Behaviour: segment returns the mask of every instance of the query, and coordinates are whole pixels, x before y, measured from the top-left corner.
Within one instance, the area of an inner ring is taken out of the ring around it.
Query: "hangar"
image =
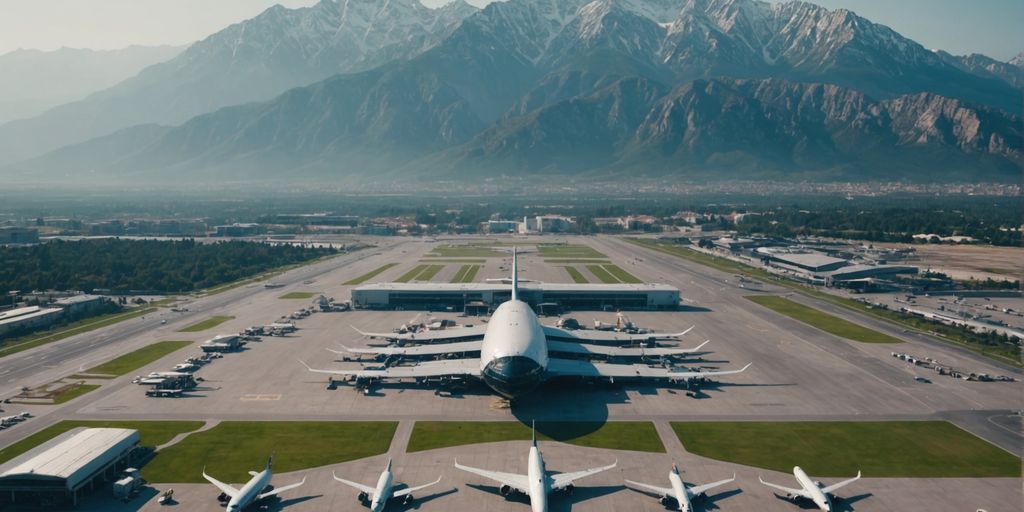
[[[55,500],[69,501],[76,506],[81,489],[86,487],[93,488],[97,482],[113,481],[118,471],[126,466],[139,441],[138,431],[132,429],[79,427],[64,433],[0,465],[0,497],[13,503],[19,500],[40,501],[45,505]]]
[[[680,292],[678,288],[662,284],[574,284],[552,283],[520,283],[519,293],[522,299],[536,309],[553,304],[564,310],[658,310],[677,309],[680,303]],[[495,306],[511,298],[511,285],[500,283],[378,283],[360,286],[352,290],[352,303],[354,307],[369,309],[401,309],[452,310],[463,311],[469,306],[480,305]]]

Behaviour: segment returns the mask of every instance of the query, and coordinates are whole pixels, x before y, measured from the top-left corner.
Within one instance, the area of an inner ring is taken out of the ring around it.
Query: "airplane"
[[[225,508],[226,512],[239,512],[252,505],[264,499],[298,487],[305,483],[305,476],[301,482],[274,489],[263,493],[272,479],[272,464],[273,456],[268,459],[266,467],[262,472],[249,471],[251,478],[241,489],[237,489],[206,474],[204,468],[202,476],[230,498]]]
[[[786,497],[794,501],[801,499],[811,500],[822,512],[833,512],[832,493],[837,490],[861,478],[859,470],[856,477],[826,487],[820,482],[812,481],[800,467],[796,465],[793,469],[793,474],[802,489],[789,488],[766,482],[759,477],[760,483],[786,493]]]
[[[735,473],[732,478],[703,485],[688,487],[682,480],[677,466],[674,463],[669,474],[670,488],[664,488],[628,480],[625,481],[627,485],[633,487],[637,490],[650,493],[659,496],[661,504],[668,505],[673,498],[678,506],[677,510],[684,512],[692,512],[693,508],[692,501],[706,497],[706,492],[712,489],[734,481]]]
[[[478,377],[499,394],[510,399],[515,399],[531,391],[547,380],[559,377],[577,377],[615,379],[664,379],[689,382],[696,379],[736,374],[745,371],[750,365],[737,370],[702,372],[676,368],[654,367],[642,364],[614,364],[549,356],[550,351],[597,350],[591,346],[581,348],[569,343],[560,344],[549,340],[536,315],[527,303],[519,299],[517,254],[514,249],[513,256],[511,286],[511,299],[499,305],[484,328],[483,339],[473,351],[479,350],[480,358],[448,359],[422,362],[413,366],[396,366],[377,369],[314,369],[303,361],[299,361],[308,371],[361,380],[386,380],[408,378],[453,377]],[[407,350],[430,351],[433,356],[471,351],[464,342],[447,345],[441,344],[425,347],[413,347]],[[379,354],[387,354],[391,347],[372,349]]]
[[[617,461],[611,465],[574,472],[549,475],[546,469],[542,454],[538,448],[534,424],[534,432],[528,460],[527,475],[497,472],[460,465],[456,459],[455,468],[487,478],[500,484],[499,492],[503,496],[508,496],[514,492],[520,493],[529,497],[532,512],[547,512],[548,495],[557,491],[573,492],[575,481],[616,467]]]
[[[404,504],[409,504],[414,499],[412,493],[437,484],[442,480],[440,476],[436,481],[420,486],[395,490],[393,485],[392,462],[389,458],[386,469],[382,472],[375,487],[366,486],[361,484],[340,478],[335,474],[333,475],[335,480],[360,491],[358,498],[363,505],[369,507],[372,512],[382,512],[391,499],[402,499]]]

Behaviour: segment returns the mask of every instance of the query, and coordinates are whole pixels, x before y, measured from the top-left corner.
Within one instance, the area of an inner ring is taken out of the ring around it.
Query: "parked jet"
[[[425,362],[412,366],[398,366],[379,369],[352,369],[328,370],[314,369],[300,361],[311,372],[363,379],[387,379],[449,377],[479,377],[496,392],[508,398],[516,398],[532,390],[546,380],[558,377],[581,377],[615,379],[665,379],[680,381],[735,374],[745,371],[748,366],[738,370],[698,372],[683,369],[656,367],[640,364],[609,364],[576,359],[550,357],[548,352],[561,350],[578,353],[588,353],[603,348],[549,341],[544,328],[528,304],[519,299],[517,258],[514,251],[511,284],[511,299],[498,307],[486,327],[478,348],[469,349],[468,342],[409,348],[436,355],[449,354],[480,350],[480,358],[451,359]],[[369,349],[379,354],[388,354],[389,347]],[[619,350],[657,350],[620,348]]]
[[[859,471],[856,477],[829,486],[825,486],[820,482],[811,481],[813,480],[798,466],[793,468],[793,474],[802,489],[789,488],[766,482],[759,477],[760,483],[786,493],[786,497],[794,501],[802,499],[810,500],[823,512],[833,512],[832,494],[837,490],[860,479],[861,475]]]
[[[272,457],[270,457],[264,470],[260,472],[250,471],[251,478],[241,489],[237,489],[206,474],[204,468],[202,476],[230,498],[225,509],[228,512],[239,512],[252,505],[264,499],[298,487],[305,483],[305,477],[301,482],[264,492],[272,478]]]
[[[674,499],[680,512],[689,512],[693,510],[692,501],[706,497],[706,492],[712,489],[735,481],[735,475],[731,478],[703,485],[688,487],[682,480],[677,466],[674,464],[669,474],[669,480],[671,487],[665,488],[627,480],[626,484],[638,490],[659,496],[661,504],[667,505]]]
[[[575,481],[616,467],[617,462],[607,466],[569,473],[560,473],[549,475],[546,469],[542,454],[537,445],[535,428],[529,455],[526,475],[498,472],[464,466],[455,461],[456,468],[487,478],[500,484],[499,492],[505,497],[516,491],[529,497],[532,512],[546,512],[549,494],[558,491],[572,492]]]
[[[335,473],[334,480],[359,490],[358,499],[364,506],[368,506],[372,512],[382,512],[391,499],[403,499],[403,503],[408,504],[414,499],[412,493],[434,485],[441,481],[440,477],[435,481],[421,486],[396,490],[393,487],[392,461],[389,459],[386,469],[381,474],[375,487],[366,486],[361,484],[340,478]]]

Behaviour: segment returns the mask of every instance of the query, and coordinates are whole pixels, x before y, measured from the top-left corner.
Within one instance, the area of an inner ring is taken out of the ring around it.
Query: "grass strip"
[[[426,281],[430,281],[446,266],[442,265],[428,265],[423,271],[417,278],[417,280]]]
[[[466,273],[463,280],[464,283],[470,283],[474,282],[479,271],[481,267],[480,265],[473,265]]]
[[[156,483],[201,483],[206,481],[201,476],[204,466],[207,473],[225,482],[246,482],[250,478],[247,471],[264,469],[268,456],[274,454],[274,471],[282,473],[340,463],[386,453],[389,448],[398,422],[257,421],[249,422],[225,421],[209,430],[192,434],[182,441],[163,450],[141,470],[145,480]]]
[[[619,283],[619,280],[608,272],[603,266],[597,265],[587,265],[586,268],[596,277],[603,283],[608,284],[612,284]]]
[[[495,250],[488,246],[470,245],[441,245],[434,248],[431,253],[427,253],[426,257],[457,258],[463,257],[478,258],[499,258],[508,256],[509,253]]]
[[[467,259],[463,258],[457,259],[450,259],[423,258],[419,260],[420,263],[449,264],[484,264],[488,261],[485,259]]]
[[[94,421],[64,420],[27,437],[0,450],[0,464],[4,463],[61,434],[77,427],[102,428],[126,428],[138,430],[140,435],[140,445],[153,447],[162,445],[181,433],[193,431],[203,426],[204,422],[200,421]]]
[[[922,333],[977,353],[997,361],[1019,367],[1024,367],[1019,346],[1004,344],[992,344],[978,335],[957,327],[941,324],[896,311],[874,307],[853,299],[838,296],[817,290],[809,286],[781,278],[758,268],[705,254],[683,247],[651,240],[626,238],[628,242],[650,249],[693,261],[725,272],[738,273],[747,277],[753,277],[833,304],[855,312],[875,317],[895,325]]]
[[[198,332],[210,329],[235,318],[234,316],[214,316],[181,329],[177,332]]]
[[[572,279],[576,283],[587,283],[589,282],[583,274],[579,270],[574,267],[570,266],[564,267]]]
[[[613,264],[606,264],[602,266],[606,271],[623,283],[636,284],[642,283],[643,281],[629,273],[625,270],[618,266]]]
[[[406,283],[411,281],[417,278],[429,265],[424,264],[420,264],[405,273],[396,280],[397,282]]]
[[[607,259],[607,256],[586,245],[579,245],[541,244],[537,246],[538,253],[541,257],[562,258],[603,258]]]
[[[947,422],[937,421],[884,421],[880,422],[673,422],[671,426],[688,452],[714,459],[788,473],[798,464],[814,477],[834,477],[853,476],[859,469],[867,477],[960,478],[1021,477],[1021,459]]]
[[[376,277],[382,273],[398,265],[398,263],[388,263],[374,270],[344,283],[344,285],[358,285]]]
[[[319,292],[291,292],[286,294],[279,297],[279,299],[284,299],[288,300],[297,299],[310,299],[319,294]]]
[[[127,374],[191,344],[193,341],[160,341],[123,355],[95,367],[86,370],[86,374],[111,375],[118,376]]]
[[[0,358],[9,355],[50,343],[72,336],[101,328],[157,311],[155,307],[145,307],[141,309],[133,309],[125,312],[113,313],[81,320],[67,325],[54,332],[46,333],[39,333],[16,339],[8,340],[0,351]]]
[[[900,343],[901,341],[893,337],[834,316],[796,302],[784,297],[772,296],[746,296],[745,298],[774,311],[834,335],[855,341],[870,343]]]
[[[652,422],[537,422],[538,439],[556,441],[586,447],[664,453],[665,449]],[[412,432],[407,451],[414,452],[456,446],[505,441],[530,441],[532,434],[530,427],[519,422],[499,422],[479,421],[473,422],[417,421]]]
[[[291,264],[272,269],[254,276],[216,286],[196,292],[201,296],[206,296],[213,295],[249,284],[269,279],[282,274],[288,271],[305,266],[311,265],[337,257],[348,253],[340,253],[336,254],[325,255],[311,260]]]
[[[612,262],[604,258],[595,259],[587,258],[558,258],[554,259],[543,259],[544,263],[553,264],[601,264],[599,265],[608,264]]]
[[[80,384],[66,388],[53,397],[53,404],[61,404],[65,403],[99,388],[101,385],[80,383]]]

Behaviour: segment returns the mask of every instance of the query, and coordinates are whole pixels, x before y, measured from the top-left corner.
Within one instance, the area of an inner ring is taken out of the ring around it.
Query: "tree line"
[[[126,240],[112,238],[71,241],[58,240],[27,247],[0,248],[0,292],[40,290],[79,290],[83,291],[108,290],[115,292],[139,291],[186,292],[207,288],[258,274],[277,267],[308,261],[323,256],[336,253],[337,249],[231,241],[212,243],[200,243],[193,241]]]

